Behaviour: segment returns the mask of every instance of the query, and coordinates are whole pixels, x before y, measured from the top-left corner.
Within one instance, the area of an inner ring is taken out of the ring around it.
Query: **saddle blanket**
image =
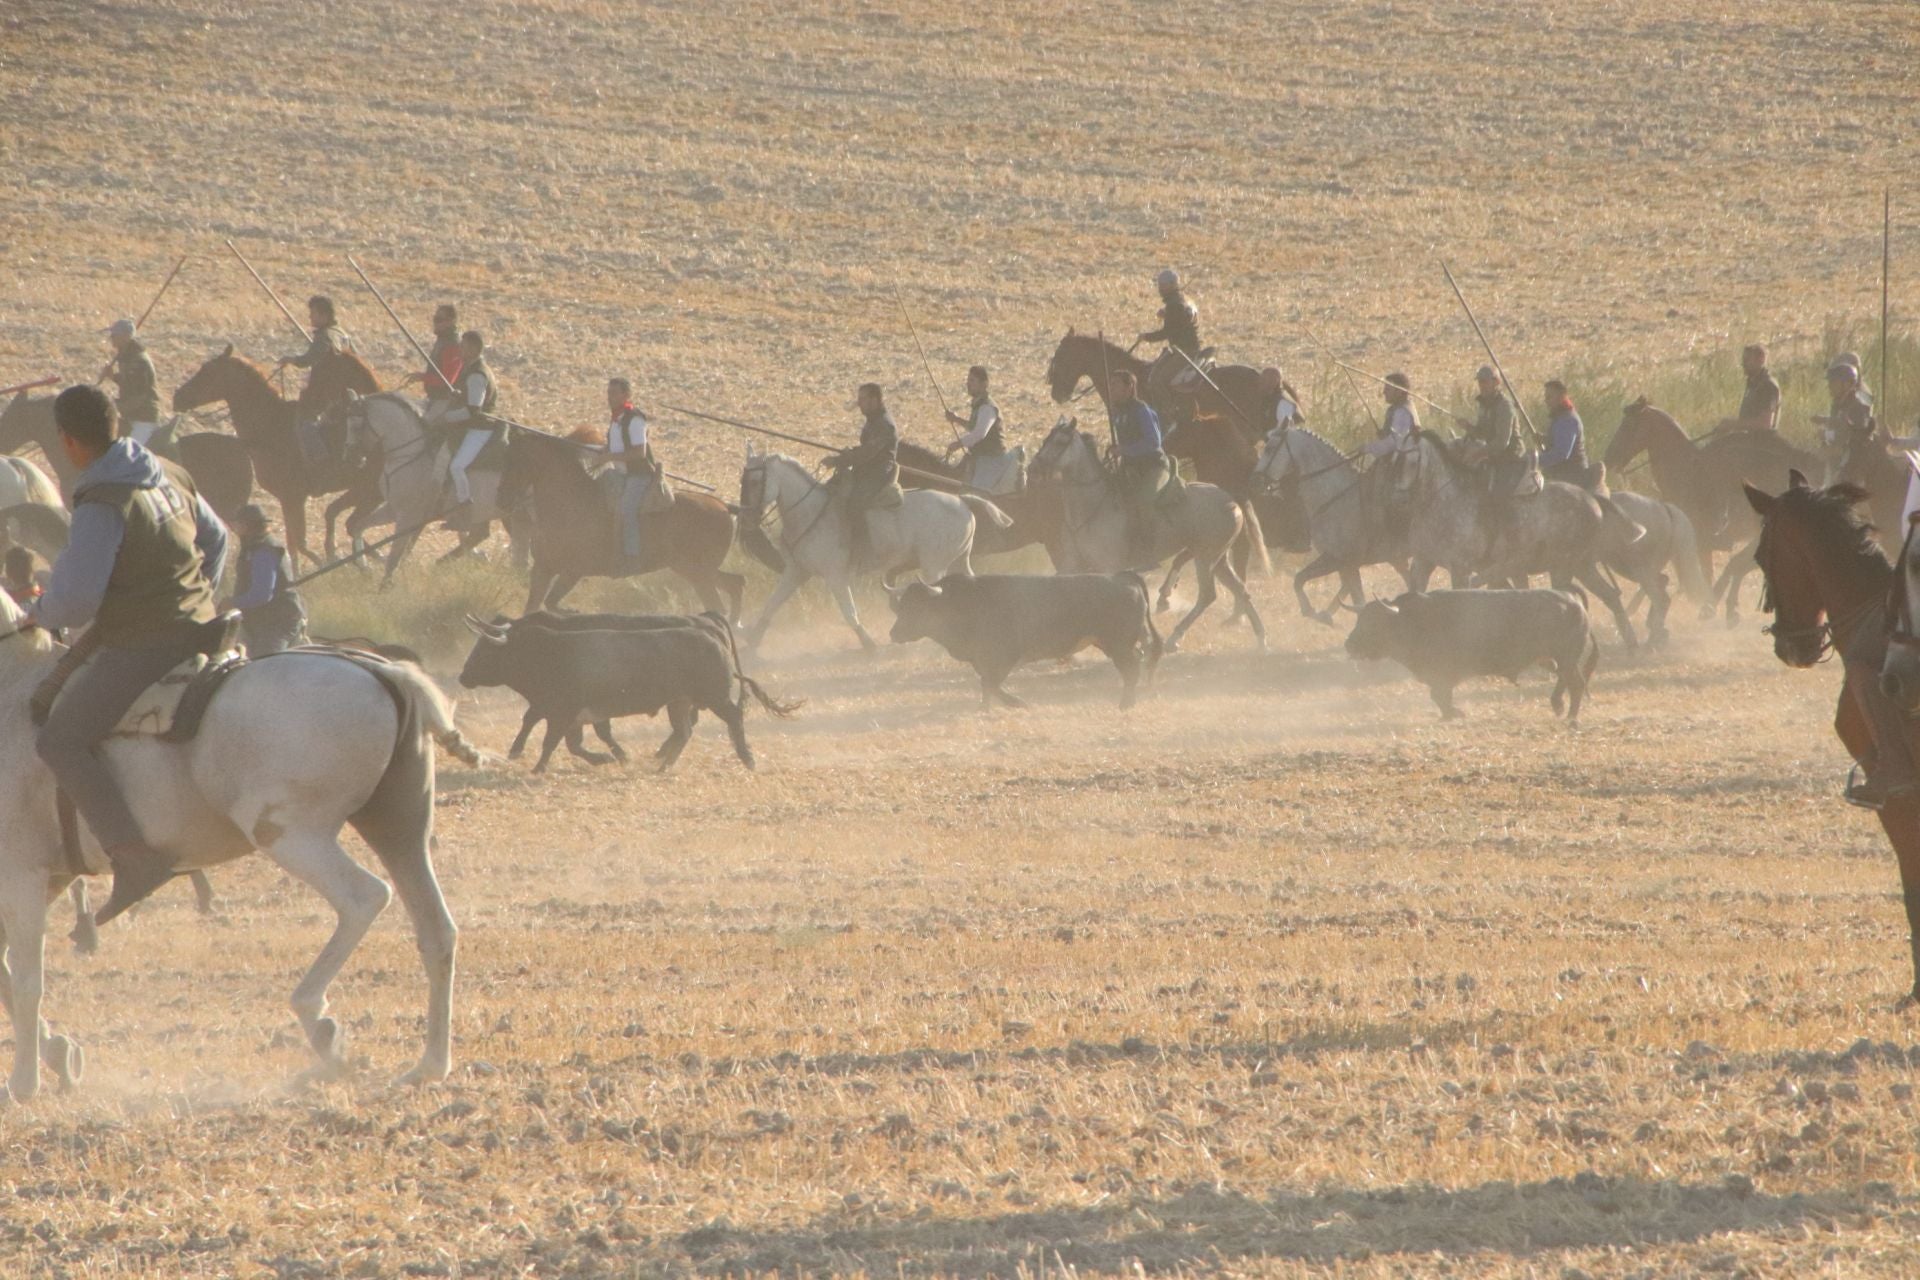
[[[137,698],[110,735],[118,737],[168,737],[174,733],[187,692],[203,677],[213,684],[246,661],[245,650],[237,648],[214,656],[196,655],[176,666]],[[204,712],[212,694],[209,688],[191,710],[192,728],[197,730],[199,717]]]

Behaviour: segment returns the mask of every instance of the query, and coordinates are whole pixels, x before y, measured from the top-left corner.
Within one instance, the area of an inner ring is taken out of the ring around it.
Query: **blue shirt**
[[[1136,399],[1128,404],[1110,411],[1110,422],[1116,435],[1120,456],[1127,458],[1149,456],[1163,452],[1162,435],[1157,416],[1152,408],[1143,401]]]
[[[1541,465],[1548,466],[1567,461],[1576,457],[1577,452],[1582,452],[1584,429],[1582,421],[1576,412],[1569,409],[1556,414],[1549,425],[1546,446],[1540,458]]]

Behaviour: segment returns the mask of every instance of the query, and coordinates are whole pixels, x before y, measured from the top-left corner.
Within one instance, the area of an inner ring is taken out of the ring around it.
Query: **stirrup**
[[[1888,802],[1913,795],[1919,788],[1913,782],[1897,789],[1891,789],[1882,796],[1876,797],[1864,793],[1864,789],[1871,781],[1863,775],[1860,765],[1856,764],[1850,768],[1843,797],[1848,804],[1875,812],[1881,812]]]

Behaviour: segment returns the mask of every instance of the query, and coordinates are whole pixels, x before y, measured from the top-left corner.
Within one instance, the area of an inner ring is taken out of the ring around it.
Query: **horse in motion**
[[[1642,540],[1645,532],[1608,499],[1563,482],[1547,481],[1536,494],[1514,496],[1497,505],[1485,498],[1483,476],[1454,457],[1443,438],[1423,430],[1410,450],[1381,460],[1393,464],[1378,483],[1397,492],[1387,500],[1403,502],[1409,513],[1407,543],[1413,559],[1411,577],[1413,590],[1424,590],[1436,567],[1447,566],[1454,587],[1465,587],[1477,569],[1490,581],[1521,580],[1532,574],[1546,574],[1555,588],[1564,589],[1577,582],[1607,606],[1626,645],[1634,647],[1638,640],[1617,588],[1600,571],[1600,562]]]
[[[266,374],[227,345],[224,351],[207,361],[174,392],[173,408],[182,413],[214,403],[226,403],[238,438],[251,457],[260,485],[281,504],[290,555],[318,561],[307,542],[306,498],[346,491],[346,495],[328,508],[326,556],[332,559],[331,533],[335,516],[341,510],[377,507],[379,500],[379,470],[370,464],[356,471],[344,465],[316,468],[303,455],[296,428],[299,401],[284,399],[271,385]],[[323,406],[343,398],[348,391],[365,395],[380,391],[376,378],[357,354],[347,353],[315,368],[316,385],[308,398]]]
[[[371,846],[410,914],[428,984],[424,1052],[405,1080],[442,1080],[451,1065],[450,1027],[456,934],[432,865],[434,741],[471,764],[479,758],[454,725],[450,704],[428,677],[412,664],[359,661],[335,652],[297,649],[253,661],[228,676],[191,741],[175,745],[150,736],[114,736],[102,747],[152,845],[172,855],[182,871],[211,867],[259,850],[327,899],[338,917],[333,933],[293,992],[291,1002],[322,1072],[345,1068],[344,1031],[327,1013],[329,987],[390,896],[390,886],[349,858],[338,838],[348,824]],[[65,1085],[79,1077],[83,1056],[70,1037],[50,1033],[42,1017],[44,942],[49,901],[74,877],[62,845],[52,776],[36,756],[27,700],[58,659],[57,647],[44,630],[23,628],[25,614],[0,592],[0,815],[11,835],[0,858],[0,986],[12,1024],[15,1055],[9,1082],[13,1099],[24,1102],[39,1090],[43,1060]],[[106,870],[104,855],[88,836],[83,849],[88,874]]]
[[[642,514],[641,557],[636,564],[625,558],[617,515],[588,469],[581,443],[509,428],[506,467],[500,483],[500,504],[517,508],[522,492],[530,498],[532,513],[530,584],[525,612],[556,608],[584,577],[632,577],[670,569],[695,589],[705,609],[737,623],[742,608],[745,578],[721,567],[736,536],[736,518],[724,502],[710,495],[678,491],[664,511]]]
[[[902,440],[897,451],[903,489],[924,488],[941,492],[984,497],[1011,521],[1005,527],[995,521],[976,518],[973,556],[1007,554],[1038,542],[1053,556],[1060,528],[1061,497],[1058,487],[1030,474],[1027,485],[1017,492],[987,496],[970,489],[966,471],[926,447]]]
[[[852,535],[843,498],[828,484],[815,479],[799,461],[780,453],[756,453],[749,445],[741,475],[740,517],[744,527],[760,527],[770,509],[780,517],[780,543],[787,564],[773,591],[747,633],[748,648],[757,647],[779,607],[811,576],[823,579],[842,616],[868,652],[878,644],[860,622],[850,585],[856,570],[877,569],[889,587],[897,575],[912,569],[925,581],[937,581],[952,572],[971,576],[971,553],[978,522],[1007,526],[1012,522],[994,504],[976,496],[947,494],[928,489],[906,490],[897,509],[867,513],[870,565],[855,565]]]
[[[1360,571],[1373,564],[1393,564],[1412,590],[1405,536],[1393,536],[1371,510],[1364,476],[1353,459],[1304,426],[1286,425],[1270,431],[1255,465],[1253,484],[1268,492],[1281,493],[1301,507],[1315,558],[1295,574],[1293,585],[1302,616],[1333,626],[1334,612],[1344,601],[1356,611],[1367,601]],[[1341,586],[1325,610],[1316,610],[1305,590],[1308,584],[1337,573]]]
[[[1644,452],[1648,457],[1654,484],[1661,496],[1685,512],[1695,531],[1701,571],[1713,584],[1711,597],[1703,608],[1703,616],[1710,616],[1723,591],[1728,625],[1737,621],[1740,585],[1753,565],[1752,553],[1760,527],[1742,493],[1743,483],[1769,487],[1783,486],[1791,469],[1807,473],[1819,469],[1819,459],[1772,432],[1735,430],[1693,440],[1673,417],[1642,397],[1624,407],[1622,421],[1603,457],[1609,475],[1619,476]],[[1711,554],[1716,550],[1729,552],[1728,563],[1716,581]]]
[[[254,467],[242,441],[215,431],[202,431],[175,437],[174,449],[182,466],[194,480],[196,488],[222,520],[229,520],[251,497],[254,481]],[[20,391],[0,411],[0,452],[15,453],[33,444],[38,446],[57,477],[61,496],[69,499],[79,472],[59,446],[52,408],[55,396],[33,397]]]
[[[364,467],[378,468],[381,503],[372,511],[355,511],[346,528],[357,547],[362,531],[391,519],[399,530],[387,556],[382,585],[388,582],[430,523],[451,508],[447,479],[454,445],[429,430],[413,402],[393,391],[362,396],[350,391],[323,414],[324,428],[344,431],[349,468],[358,472]],[[500,468],[474,468],[471,480],[473,500],[456,546],[440,557],[442,564],[468,554],[486,540],[496,519],[506,522],[506,509],[497,497],[502,486]],[[333,510],[328,511],[327,546],[332,547]]]
[[[1055,425],[1035,455],[1033,469],[1056,474],[1064,496],[1060,573],[1112,573],[1135,567],[1128,511],[1092,436],[1078,429],[1077,421],[1069,416]],[[1152,559],[1157,562],[1185,551],[1195,566],[1199,584],[1195,603],[1166,639],[1166,651],[1176,651],[1180,639],[1218,597],[1217,582],[1224,582],[1236,602],[1236,616],[1245,615],[1262,650],[1266,645],[1264,625],[1227,553],[1248,531],[1248,521],[1234,497],[1215,485],[1186,484],[1177,502],[1160,501],[1154,514]],[[1250,536],[1264,567],[1265,552],[1257,531]]]
[[[1252,443],[1258,441],[1257,407],[1263,400],[1258,369],[1243,365],[1220,365],[1210,370],[1204,380],[1188,368],[1175,375],[1171,397],[1149,396],[1149,402],[1166,426],[1200,417],[1222,417],[1234,421]],[[1144,394],[1153,364],[1098,336],[1069,329],[1054,351],[1045,377],[1054,403],[1064,405],[1075,399],[1084,381],[1103,403],[1107,405],[1108,383],[1114,372],[1133,372]]]
[[[1771,630],[1775,655],[1788,666],[1805,669],[1815,666],[1832,650],[1846,648],[1860,628],[1881,626],[1891,609],[1897,638],[1912,636],[1912,622],[1903,593],[1870,524],[1856,510],[1868,495],[1856,485],[1843,483],[1817,490],[1797,468],[1789,474],[1786,490],[1774,495],[1749,484],[1744,486],[1745,500],[1762,524],[1754,555],[1764,580],[1762,609],[1775,615]],[[1897,1004],[1902,1011],[1920,1003],[1920,792],[1891,797],[1877,815],[1898,860],[1915,982]],[[1852,693],[1843,687],[1832,727],[1856,762],[1868,761],[1875,752],[1872,730]],[[1882,679],[1910,668],[1910,657],[1896,659],[1911,642],[1890,644]],[[1914,746],[1908,720],[1909,750]]]

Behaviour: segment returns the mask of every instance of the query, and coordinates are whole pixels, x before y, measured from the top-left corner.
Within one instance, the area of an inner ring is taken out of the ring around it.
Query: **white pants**
[[[143,447],[147,445],[150,439],[158,429],[159,424],[154,422],[133,422],[128,425],[127,436]]]
[[[467,469],[478,456],[492,436],[491,428],[468,428],[450,463],[450,471],[456,502],[468,504],[472,499]]]

